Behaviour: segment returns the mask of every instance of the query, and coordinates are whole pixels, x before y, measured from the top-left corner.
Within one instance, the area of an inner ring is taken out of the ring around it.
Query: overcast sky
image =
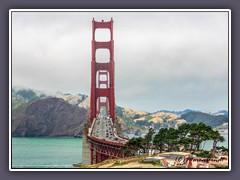
[[[12,80],[13,86],[19,86],[54,92],[58,91],[75,94],[79,93],[90,94],[90,66],[91,60],[92,18],[98,21],[104,20],[109,21],[112,17],[114,21],[115,80],[116,88],[116,103],[121,106],[153,112],[161,109],[176,110],[183,110],[187,108],[205,111],[215,111],[228,108],[228,12],[90,12],[13,12],[12,21]],[[108,30],[99,30],[96,35],[98,40],[109,39]],[[105,51],[100,51],[96,53],[98,59],[103,60],[107,55]]]

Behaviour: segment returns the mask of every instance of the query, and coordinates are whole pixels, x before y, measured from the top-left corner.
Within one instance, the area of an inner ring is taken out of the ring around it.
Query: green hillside
[[[186,120],[189,123],[198,123],[202,122],[214,128],[228,122],[228,117],[227,117],[223,115],[218,115],[216,116],[205,113],[199,112],[191,112],[189,113],[188,113],[181,115],[181,118]]]

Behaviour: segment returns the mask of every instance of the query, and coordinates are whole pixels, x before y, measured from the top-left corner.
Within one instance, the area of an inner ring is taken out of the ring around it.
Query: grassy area
[[[109,167],[120,166],[130,163],[131,162],[123,161],[125,162],[120,161],[116,161],[112,166]]]
[[[145,164],[151,164],[155,166],[163,167],[162,163],[154,161],[145,162],[141,161],[138,163]]]
[[[208,158],[215,158],[215,156],[208,151],[202,151],[204,152],[199,151],[197,152],[195,152],[195,154],[197,157]]]
[[[217,166],[214,168],[219,169],[228,169],[230,167],[228,166]]]
[[[153,117],[149,115],[145,117],[146,122],[147,121],[151,121],[149,120],[153,119]]]

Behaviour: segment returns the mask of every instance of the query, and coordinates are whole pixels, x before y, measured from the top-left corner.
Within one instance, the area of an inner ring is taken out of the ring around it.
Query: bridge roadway
[[[93,123],[92,130],[91,128],[90,136],[94,137],[100,140],[108,141],[108,142],[125,144],[128,140],[127,138],[118,136],[116,130],[116,129],[113,124],[112,120],[108,114],[101,112],[102,113],[98,114],[94,122]]]
[[[93,121],[88,129],[87,134],[87,138],[89,143],[90,153],[90,162],[86,161],[87,163],[94,164],[99,163],[107,159],[112,158],[121,158],[126,157],[125,152],[124,154],[125,143],[130,139],[118,135],[116,129],[110,116],[101,112],[101,113],[97,115],[97,116]],[[86,158],[87,160],[87,155]]]

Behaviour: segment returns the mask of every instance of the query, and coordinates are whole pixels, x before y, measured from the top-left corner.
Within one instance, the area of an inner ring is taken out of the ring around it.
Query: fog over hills
[[[12,136],[19,136],[75,136],[82,133],[83,124],[87,121],[88,117],[89,103],[89,96],[82,94],[73,95],[69,93],[63,93],[59,92],[55,93],[48,93],[30,89],[12,88]],[[117,120],[120,123],[124,133],[135,133],[139,134],[146,133],[149,128],[152,127],[157,131],[163,127],[171,128],[170,127],[176,128],[183,123],[197,123],[202,122],[215,128],[228,128],[228,111],[224,110],[214,113],[206,113],[195,110],[188,109],[181,111],[161,110],[152,113],[130,109],[126,107],[116,106]]]

